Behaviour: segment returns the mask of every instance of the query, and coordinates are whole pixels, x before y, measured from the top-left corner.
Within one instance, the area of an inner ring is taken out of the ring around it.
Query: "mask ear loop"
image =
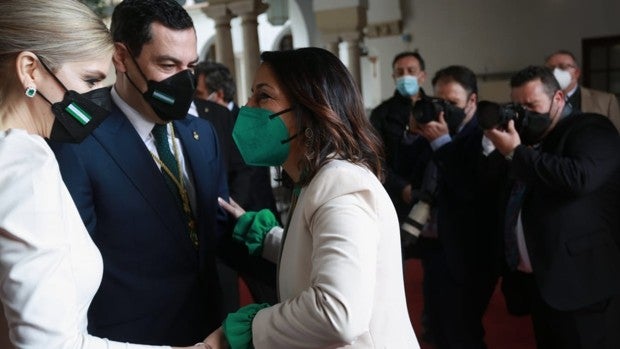
[[[37,55],[38,62],[39,61],[44,68],[54,79],[67,93],[69,91],[66,87],[51,70]],[[38,95],[39,95],[47,102],[51,105],[53,105],[53,103],[46,97],[44,95],[41,91],[38,91]]]
[[[45,63],[37,56],[38,59],[41,64],[44,68],[54,79],[67,93],[69,91],[66,87],[57,77]]]
[[[283,114],[291,111],[294,110],[294,107],[290,107],[279,112],[269,115],[269,119],[272,120],[277,117]],[[284,140],[280,140],[281,144],[283,144],[287,143],[291,141],[299,135],[302,131],[300,131]]]
[[[133,53],[126,44],[123,43],[123,45],[129,54],[130,57],[140,74],[143,78],[146,83],[147,81],[147,85],[149,80],[148,80],[146,76],[141,69],[135,58]],[[125,75],[130,83],[135,87],[137,91],[138,91],[142,94],[146,93],[144,91],[143,93],[125,71]]]

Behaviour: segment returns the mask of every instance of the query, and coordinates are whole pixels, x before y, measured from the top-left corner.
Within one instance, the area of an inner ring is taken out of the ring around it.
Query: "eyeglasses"
[[[562,70],[575,69],[577,68],[577,66],[573,64],[566,63],[559,63],[561,64],[553,65],[547,65],[548,68],[553,69],[558,68]]]

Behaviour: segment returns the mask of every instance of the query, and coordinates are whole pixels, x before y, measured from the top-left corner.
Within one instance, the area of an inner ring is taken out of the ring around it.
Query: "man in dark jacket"
[[[488,130],[486,134],[501,153],[510,161],[510,173],[515,180],[512,193],[521,192],[522,204],[515,214],[507,212],[506,217],[516,217],[514,224],[505,224],[506,260],[509,267],[522,275],[532,301],[531,314],[538,348],[620,348],[620,228],[620,152],[620,142],[617,131],[608,118],[602,115],[572,112],[566,105],[565,96],[549,68],[530,66],[517,73],[511,80],[511,100],[521,108],[516,120],[510,120],[504,128]]]

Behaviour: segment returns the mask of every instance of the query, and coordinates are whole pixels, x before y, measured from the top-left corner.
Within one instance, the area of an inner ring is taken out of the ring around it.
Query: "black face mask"
[[[444,110],[444,119],[448,125],[449,133],[453,135],[457,134],[466,115],[464,109],[455,106],[450,104],[447,104]]]
[[[52,110],[56,118],[51,130],[50,139],[56,141],[78,143],[84,140],[95,128],[99,126],[109,113],[111,104],[109,88],[104,87],[81,94],[74,91],[67,91],[62,101],[57,103],[52,104]]]
[[[527,110],[525,110],[525,114],[520,123],[517,127],[518,132],[523,144],[528,145],[533,145],[539,143],[551,123],[550,113],[539,113]]]
[[[193,73],[188,69],[182,71],[163,80],[159,81],[148,80],[142,71],[132,54],[131,56],[133,61],[141,75],[147,83],[147,91],[141,94],[159,118],[165,121],[177,120],[182,119],[186,116],[195,93],[195,79]],[[140,90],[134,82],[126,75],[129,81],[139,92]]]
[[[110,90],[106,87],[97,89],[81,94],[72,90],[68,90],[43,62],[39,60],[43,66],[63,88],[66,91],[62,101],[53,103],[40,92],[39,95],[49,103],[55,117],[49,139],[53,141],[74,143],[78,143],[84,140],[107,116],[111,107]]]
[[[523,112],[523,117],[517,120],[515,125],[523,144],[528,145],[534,145],[539,143],[552,123],[551,114],[551,110],[553,106],[553,101],[547,113],[539,113],[525,109]],[[567,113],[571,112],[570,107],[563,109],[561,117]]]

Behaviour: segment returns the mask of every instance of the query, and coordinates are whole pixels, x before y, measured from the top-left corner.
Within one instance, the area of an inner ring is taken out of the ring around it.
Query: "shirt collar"
[[[156,123],[150,121],[146,119],[137,111],[124,101],[116,91],[115,86],[111,90],[111,96],[113,101],[126,116],[137,132],[144,143],[151,133],[152,130]]]

